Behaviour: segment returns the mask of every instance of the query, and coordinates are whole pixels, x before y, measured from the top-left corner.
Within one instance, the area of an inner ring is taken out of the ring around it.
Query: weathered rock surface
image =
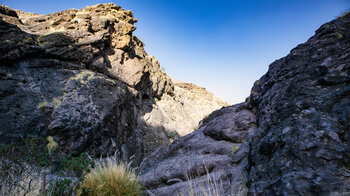
[[[217,195],[226,195],[244,193],[246,190],[245,184],[246,180],[245,166],[247,165],[247,157],[249,146],[247,141],[256,128],[255,122],[256,122],[255,116],[251,111],[247,109],[246,104],[241,104],[224,108],[213,113],[205,119],[200,129],[179,139],[174,141],[170,146],[158,149],[143,161],[140,168],[141,180],[148,190],[148,194],[161,195],[188,195],[190,190],[189,186],[192,184],[194,195],[201,195],[203,192],[202,187],[204,187],[206,193],[217,193]],[[240,136],[238,141],[237,135]]]
[[[146,122],[151,121],[152,126],[163,126],[170,132],[174,132],[180,135],[178,136],[183,136],[199,128],[200,122],[203,118],[207,117],[211,112],[216,110],[224,106],[228,106],[228,104],[215,96],[209,92],[202,88],[190,83],[179,82],[175,83],[174,81],[174,95],[164,94],[163,95],[160,100],[156,100],[154,105],[152,111],[144,116]]]
[[[256,111],[258,128],[250,144],[251,148],[249,155],[249,194],[254,195],[340,195],[344,193],[348,194],[350,190],[350,169],[349,165],[350,157],[350,72],[350,13],[321,26],[316,32],[306,43],[299,45],[291,51],[289,55],[272,63],[267,73],[255,83],[250,98],[249,105]]]
[[[130,161],[130,157],[134,157],[133,161],[137,165],[143,157],[152,152],[157,148],[169,144],[169,132],[178,132],[183,131],[183,126],[177,126],[172,122],[179,118],[180,112],[173,112],[172,108],[165,109],[163,113],[152,112],[157,108],[155,100],[161,100],[165,97],[174,99],[182,95],[175,93],[176,87],[169,77],[160,69],[159,62],[144,51],[143,44],[132,32],[137,28],[133,25],[137,20],[131,11],[125,11],[119,6],[112,4],[101,4],[77,10],[68,10],[47,15],[40,15],[13,10],[5,6],[0,6],[0,144],[18,142],[29,136],[52,136],[67,153],[74,154],[85,152],[97,156],[111,154],[117,151],[123,160]],[[176,110],[188,112],[187,116],[197,112],[199,116],[207,115],[212,111],[223,106],[224,102],[217,99],[213,99],[205,103],[216,106],[210,110],[202,111],[198,110],[194,111],[185,110],[183,105],[178,105],[177,100],[172,103],[177,105]],[[191,131],[195,124],[199,123],[200,117],[183,119],[185,124],[190,124],[185,131]],[[156,121],[160,118],[166,118],[173,113],[177,115],[168,123],[173,126],[165,127]]]

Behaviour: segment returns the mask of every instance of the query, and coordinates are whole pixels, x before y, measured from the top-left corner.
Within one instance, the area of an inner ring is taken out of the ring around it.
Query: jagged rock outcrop
[[[141,163],[142,180],[150,194],[161,195],[172,195],[179,192],[188,195],[190,191],[188,187],[191,182],[194,188],[194,192],[202,192],[201,188],[208,191],[213,186],[205,180],[207,173],[217,185],[222,184],[218,195],[235,195],[241,187],[247,186],[248,195],[342,195],[350,193],[350,123],[350,13],[347,14],[321,26],[316,32],[306,43],[299,45],[291,51],[289,55],[276,61],[270,65],[267,73],[255,83],[250,96],[244,103],[222,109],[211,114],[204,122],[200,129],[184,137],[174,141],[170,146],[159,149]],[[239,145],[239,149],[230,155],[229,145]],[[188,180],[186,172],[192,174],[192,180]],[[205,164],[208,170],[203,169]]]
[[[350,157],[350,126],[349,122],[350,116],[350,13],[323,25],[317,30],[315,35],[309,39],[306,43],[299,45],[291,51],[289,55],[272,63],[267,73],[255,83],[250,98],[249,104],[256,111],[258,126],[257,131],[250,144],[251,148],[249,155],[249,180],[250,194],[255,195],[335,195],[348,194],[350,190],[350,169],[349,165]]]
[[[143,157],[150,153],[160,146],[169,144],[169,132],[190,131],[200,120],[197,116],[207,115],[212,111],[225,105],[222,101],[215,99],[207,102],[209,106],[216,105],[209,111],[193,111],[186,110],[180,105],[176,110],[187,112],[188,117],[191,113],[200,112],[195,118],[184,119],[191,122],[185,131],[173,123],[170,130],[156,122],[159,118],[167,118],[174,111],[170,108],[152,118],[156,100],[161,100],[165,97],[174,99],[173,103],[179,105],[175,99],[181,95],[177,94],[175,85],[172,81],[160,68],[159,63],[154,57],[148,55],[143,48],[144,44],[132,33],[137,28],[133,25],[137,20],[131,11],[125,11],[119,6],[110,3],[86,7],[80,10],[73,9],[46,15],[40,15],[13,10],[5,6],[0,6],[0,144],[19,142],[24,138],[34,136],[52,136],[65,151],[70,154],[77,154],[83,152],[96,156],[112,154],[118,151],[120,156],[123,160],[130,161],[130,157],[134,157],[133,163],[137,165]]]

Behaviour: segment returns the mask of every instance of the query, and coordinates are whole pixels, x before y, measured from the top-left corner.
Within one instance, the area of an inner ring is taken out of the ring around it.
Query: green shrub
[[[171,132],[167,132],[168,137],[172,138],[170,139],[175,139],[177,135],[175,134],[177,133]]]
[[[93,169],[94,165],[94,161],[90,159],[86,153],[82,153],[77,157],[72,157],[72,155],[70,155],[66,158],[63,159],[60,165],[60,168],[68,172],[73,172],[76,176],[80,177],[82,176],[84,172],[89,172],[91,166]]]

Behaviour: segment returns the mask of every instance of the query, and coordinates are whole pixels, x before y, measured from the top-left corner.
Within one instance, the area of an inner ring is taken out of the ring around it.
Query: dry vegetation
[[[90,173],[86,175],[81,187],[78,191],[78,195],[83,195],[96,196],[100,195],[109,196],[137,196],[142,194],[142,187],[137,175],[135,173],[129,166],[123,163],[118,163],[115,161],[111,161],[109,158],[107,161],[99,165],[93,169]]]

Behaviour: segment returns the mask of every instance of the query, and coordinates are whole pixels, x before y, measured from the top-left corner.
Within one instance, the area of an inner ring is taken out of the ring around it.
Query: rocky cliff
[[[321,26],[307,42],[299,45],[291,51],[289,55],[274,62],[270,65],[267,73],[255,83],[250,96],[244,103],[222,109],[211,114],[204,122],[200,129],[173,142],[170,146],[159,149],[147,158],[141,165],[142,180],[151,195],[172,195],[180,191],[184,195],[208,194],[221,195],[348,195],[350,191],[350,123],[350,14],[346,12],[343,16]]]
[[[149,195],[182,195],[210,193],[220,195],[342,195],[350,193],[350,124],[350,13],[321,26],[307,42],[296,47],[287,56],[272,63],[267,73],[255,83],[246,102],[218,110],[207,116],[212,111],[227,104],[200,87],[172,79],[159,68],[159,62],[144,51],[142,42],[133,35],[135,19],[131,11],[126,11],[113,4],[102,4],[77,10],[69,10],[46,15],[40,15],[13,10],[4,6],[0,7],[0,144],[19,143],[25,138],[53,136],[64,153],[75,155],[85,151],[94,156],[116,153],[120,159],[128,161],[132,158],[136,166],[146,157],[140,166],[141,179]],[[166,147],[156,148],[167,145],[174,139],[189,132]],[[204,117],[198,130],[193,132]]]
[[[306,43],[299,45],[291,51],[289,55],[270,64],[268,71],[253,87],[249,102],[250,107],[254,108],[257,118],[258,128],[250,144],[252,148],[249,154],[249,181],[250,193],[254,195],[269,195],[273,194],[298,195],[325,195],[348,194],[350,190],[349,172],[350,134],[350,51],[350,13],[321,26],[316,32]]]
[[[215,97],[204,89],[185,83],[175,85],[169,76],[160,69],[159,62],[144,51],[144,45],[133,33],[137,20],[131,11],[127,11],[114,4],[99,4],[78,10],[74,9],[45,15],[39,15],[11,9],[5,6],[0,6],[0,144],[19,143],[25,138],[52,136],[66,154],[77,154],[87,151],[90,155],[97,156],[117,153],[123,160],[128,161],[133,157],[134,164],[138,165],[144,156],[152,152],[157,148],[169,144],[171,139],[194,130],[202,118],[214,110],[227,104]],[[192,108],[186,108],[190,104]]]

